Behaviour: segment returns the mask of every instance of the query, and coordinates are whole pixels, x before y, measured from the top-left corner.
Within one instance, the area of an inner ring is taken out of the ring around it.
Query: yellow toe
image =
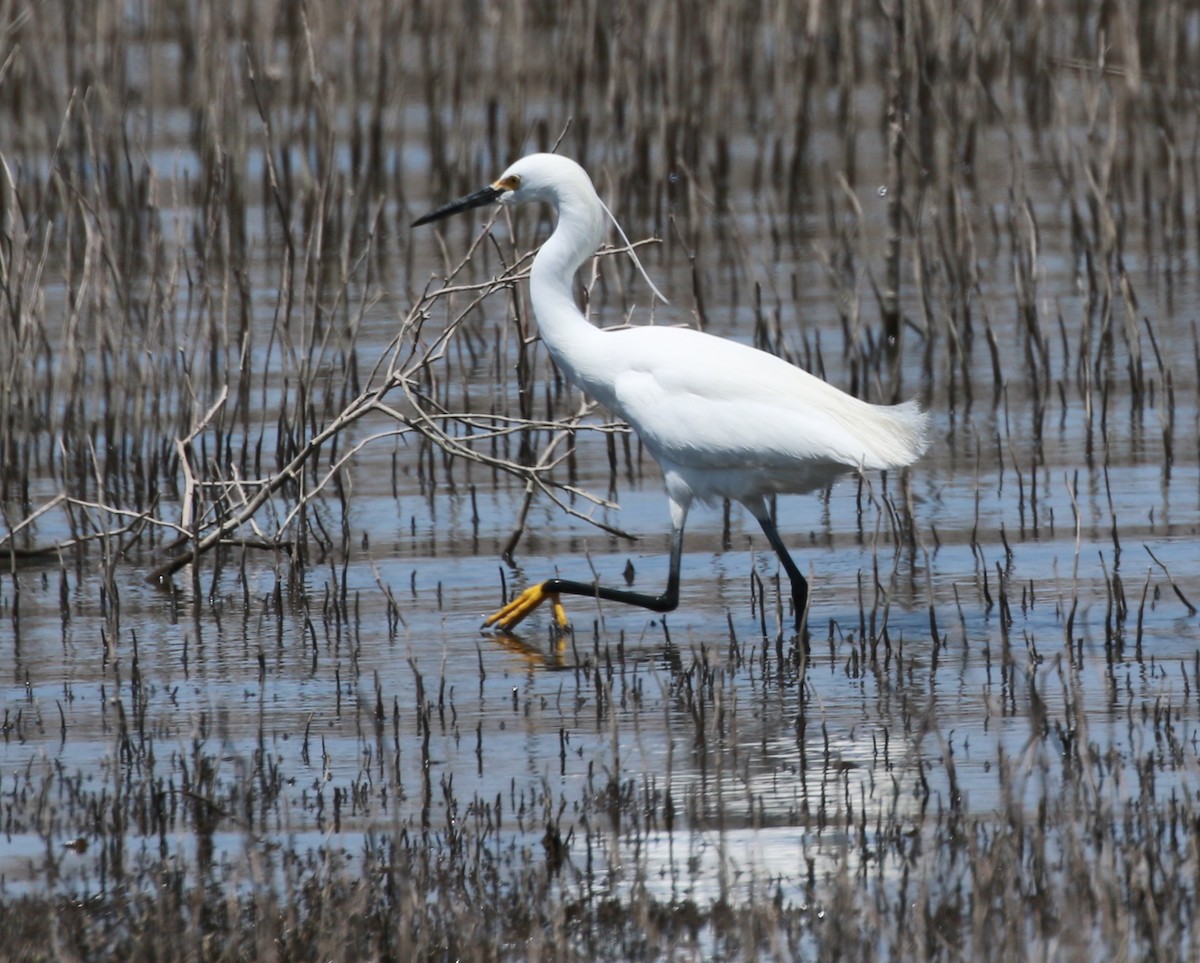
[[[544,582],[527,589],[485,620],[485,628],[494,626],[502,631],[510,631],[548,599],[551,603],[555,621],[559,628],[564,630],[569,627],[569,621],[557,594],[546,591]]]
[[[558,594],[550,595],[554,617],[557,625],[560,630],[566,632],[570,627],[570,622],[565,610],[561,602]]]
[[[531,586],[497,612],[484,619],[484,627],[493,626],[505,632],[511,632],[512,628],[523,622],[530,613],[548,599],[554,611],[554,619],[560,628],[565,628],[570,624],[557,593],[547,592],[545,581],[537,585]]]

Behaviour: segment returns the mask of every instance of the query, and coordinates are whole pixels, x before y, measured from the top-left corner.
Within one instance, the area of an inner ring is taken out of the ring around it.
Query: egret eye
[[[493,186],[498,190],[507,191],[515,191],[520,187],[521,179],[519,175],[514,174],[510,174],[495,182]]]

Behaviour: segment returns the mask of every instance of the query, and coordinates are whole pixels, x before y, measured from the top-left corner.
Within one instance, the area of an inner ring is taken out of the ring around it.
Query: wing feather
[[[625,340],[620,353],[624,368],[612,379],[612,406],[628,421],[652,453],[682,467],[694,469],[762,469],[773,473],[809,469],[818,462],[853,468],[885,469],[911,463],[924,449],[925,416],[913,402],[895,406],[872,405],[853,397],[792,364],[747,346],[686,329],[643,327],[614,332]]]

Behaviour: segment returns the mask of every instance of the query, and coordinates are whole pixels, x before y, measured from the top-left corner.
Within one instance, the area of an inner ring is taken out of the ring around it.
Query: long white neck
[[[530,288],[531,301],[542,338],[555,361],[569,378],[579,381],[580,367],[586,365],[590,347],[602,333],[588,322],[577,305],[573,291],[573,279],[580,266],[596,251],[603,236],[605,226],[603,210],[589,183],[587,191],[573,191],[552,200],[559,216],[556,227],[535,258],[531,271]]]

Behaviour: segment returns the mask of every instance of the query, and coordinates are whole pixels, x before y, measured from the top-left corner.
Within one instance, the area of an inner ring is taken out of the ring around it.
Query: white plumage
[[[744,504],[758,520],[791,579],[798,626],[803,621],[808,589],[771,521],[765,499],[771,494],[808,492],[822,487],[846,471],[896,469],[912,464],[926,449],[927,416],[914,401],[890,407],[863,402],[780,358],[739,343],[690,329],[646,326],[602,331],[588,322],[575,302],[572,284],[577,269],[598,249],[608,214],[586,172],[572,160],[552,154],[533,154],[516,161],[493,185],[419,219],[414,226],[487,203],[547,202],[558,213],[557,226],[536,256],[531,272],[531,300],[543,342],[561,371],[584,392],[627,421],[662,468],[671,510],[673,537],[668,590],[659,597],[556,578],[530,588],[487,621],[508,631],[546,599],[553,599],[557,619],[564,628],[567,621],[557,598],[560,593],[584,594],[668,612],[677,606],[683,528],[691,501],[728,498]]]

